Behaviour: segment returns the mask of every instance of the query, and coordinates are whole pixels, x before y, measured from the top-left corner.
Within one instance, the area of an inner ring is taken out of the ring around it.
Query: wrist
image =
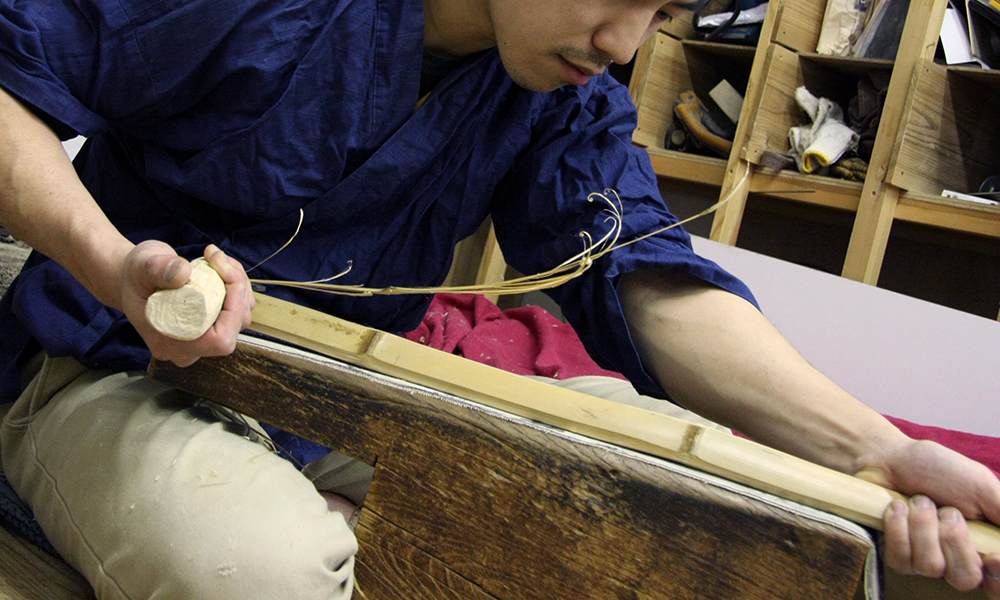
[[[863,437],[854,461],[853,474],[858,477],[887,488],[893,489],[895,457],[905,454],[914,441],[882,417],[882,422],[870,428]]]
[[[90,235],[77,246],[81,251],[74,253],[67,262],[66,267],[95,298],[105,305],[119,310],[123,309],[122,288],[129,254],[135,246],[111,227],[104,235]]]

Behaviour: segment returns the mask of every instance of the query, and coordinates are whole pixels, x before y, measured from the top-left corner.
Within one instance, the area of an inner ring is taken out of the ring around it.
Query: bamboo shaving
[[[248,273],[257,268],[268,261],[288,247],[297,236],[301,229],[304,219],[304,209],[299,209],[299,221],[295,231],[290,239],[276,251],[246,271]]]
[[[715,212],[730,201],[749,179],[749,168],[741,179],[723,199],[706,209],[692,216],[628,241],[618,243],[622,225],[623,210],[620,198],[615,190],[607,189],[602,193],[594,192],[587,197],[588,202],[600,201],[606,204],[604,211],[607,215],[605,222],[612,223],[609,229],[596,243],[587,231],[579,234],[584,243],[584,250],[548,271],[499,282],[478,285],[454,286],[417,287],[392,286],[381,288],[372,288],[359,285],[341,285],[328,283],[351,272],[351,264],[342,272],[326,279],[304,282],[258,279],[250,279],[251,283],[264,285],[288,287],[341,295],[356,296],[421,294],[447,293],[452,294],[483,294],[508,295],[553,288],[579,276],[589,269],[597,259],[613,251],[641,241]],[[292,238],[276,252],[253,268],[258,267],[289,245],[298,233],[298,227]],[[300,228],[302,223],[302,216],[300,212]]]

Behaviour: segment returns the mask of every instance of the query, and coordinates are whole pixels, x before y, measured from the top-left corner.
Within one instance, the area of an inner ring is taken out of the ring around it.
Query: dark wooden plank
[[[495,596],[489,594],[422,549],[425,544],[403,529],[370,512],[356,531],[360,548],[356,563],[356,577],[365,584],[358,584],[365,596],[371,599],[392,600],[410,600],[414,598],[438,598],[442,600],[496,600]]]
[[[0,527],[0,600],[90,600],[95,598],[93,590],[81,575],[60,559],[47,553],[34,544],[17,534]]]
[[[329,360],[285,353],[242,342],[233,357],[204,359],[186,370],[158,363],[150,369],[154,377],[375,464],[375,478],[360,514],[358,582],[368,598],[495,598],[507,600],[534,598],[794,599],[805,598],[855,598],[868,550],[867,542],[837,526],[807,518],[775,503],[753,498],[657,459],[515,418],[461,400]]]

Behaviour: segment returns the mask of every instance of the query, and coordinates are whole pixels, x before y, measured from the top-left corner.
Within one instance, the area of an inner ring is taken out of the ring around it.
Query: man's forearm
[[[79,179],[57,137],[46,125],[0,88],[0,148],[4,149],[0,156],[0,222],[18,238],[63,265],[101,301],[118,309],[120,302],[118,284],[124,257],[133,247],[108,220]]]
[[[897,429],[812,367],[755,307],[737,296],[684,276],[639,271],[625,276],[621,284],[621,294],[630,331],[648,370],[678,403],[774,447],[847,473],[880,467],[879,462],[889,445],[904,443],[907,439]]]

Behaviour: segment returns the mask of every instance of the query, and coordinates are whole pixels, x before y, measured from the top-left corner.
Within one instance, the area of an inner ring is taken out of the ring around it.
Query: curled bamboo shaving
[[[286,243],[266,258],[247,270],[247,274],[257,268],[274,257],[288,247],[297,236],[301,229],[304,219],[304,209],[299,209],[299,222],[292,236]],[[338,275],[333,277],[340,276]]]
[[[417,287],[393,286],[381,288],[373,288],[360,285],[343,285],[328,283],[350,272],[351,264],[342,272],[326,279],[304,282],[276,280],[250,279],[251,283],[295,288],[349,296],[360,296],[449,293],[454,294],[490,294],[501,295],[518,294],[556,287],[580,275],[589,269],[596,260],[608,253],[682,225],[714,212],[726,204],[748,180],[749,170],[725,197],[715,204],[693,216],[628,241],[618,243],[622,225],[622,203],[616,191],[610,188],[601,193],[595,192],[588,195],[588,202],[599,200],[605,203],[606,222],[612,223],[609,229],[596,243],[588,232],[579,233],[585,247],[581,252],[547,271],[499,282],[476,285]],[[282,248],[291,244],[291,239]]]

